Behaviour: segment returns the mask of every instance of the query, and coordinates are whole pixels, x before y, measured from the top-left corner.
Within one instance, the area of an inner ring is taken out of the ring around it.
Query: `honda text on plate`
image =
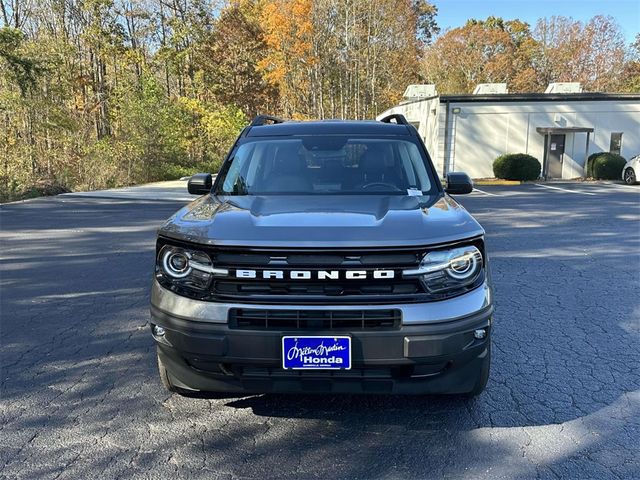
[[[291,122],[265,116],[257,117],[238,137],[214,182],[210,174],[193,175],[188,183],[189,193],[203,195],[176,213],[159,230],[151,300],[152,334],[156,343],[160,378],[167,389],[181,393],[194,392],[259,393],[274,392],[309,393],[480,394],[488,381],[491,354],[492,300],[483,228],[449,195],[471,193],[472,182],[464,173],[449,173],[445,189],[415,128],[402,115],[392,115],[379,121],[339,121]]]

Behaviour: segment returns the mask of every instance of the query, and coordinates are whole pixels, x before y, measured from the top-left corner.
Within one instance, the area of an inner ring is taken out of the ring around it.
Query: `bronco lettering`
[[[334,280],[347,279],[351,280],[378,279],[384,279],[386,280],[395,278],[395,270],[375,270],[370,271],[362,270],[319,270],[315,271],[299,270],[295,270],[287,272],[279,270],[265,270],[261,271],[242,269],[237,269],[235,272],[235,278],[257,278],[277,280],[289,279],[294,280],[308,280],[312,279],[323,280]]]

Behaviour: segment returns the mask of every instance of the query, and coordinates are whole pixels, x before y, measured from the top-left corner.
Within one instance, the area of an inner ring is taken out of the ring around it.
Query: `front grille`
[[[299,301],[319,302],[329,297],[333,300],[342,301],[355,300],[366,297],[374,302],[391,297],[408,296],[425,293],[417,278],[403,278],[401,273],[403,269],[416,267],[424,254],[424,250],[408,249],[393,251],[382,250],[366,251],[329,251],[243,250],[238,251],[221,249],[209,252],[216,267],[229,269],[230,276],[225,278],[216,278],[212,285],[212,293],[222,299],[261,302],[259,301],[290,303],[292,295]],[[292,280],[289,276],[291,271],[310,271],[313,278]],[[354,270],[366,271],[368,277],[364,279],[347,279],[345,272]],[[262,271],[279,271],[284,272],[283,279],[261,278]],[[238,278],[235,272],[239,269],[257,271],[256,278]],[[339,272],[339,279],[318,279],[318,271],[326,271]],[[394,271],[394,278],[372,278],[376,270]]]
[[[397,309],[371,310],[282,310],[260,309],[240,309],[236,308],[229,311],[229,327],[238,329],[267,330],[271,329],[278,330],[375,330],[398,329],[401,325],[401,311]]]
[[[248,281],[244,282],[224,280],[225,281],[216,281],[215,286],[216,292],[221,295],[241,296],[245,295],[284,295],[325,296],[338,297],[352,295],[391,295],[412,294],[420,292],[418,282],[414,280],[407,281],[368,283],[353,281],[334,282],[328,283],[310,282],[292,282],[282,281],[278,282],[260,281]]]

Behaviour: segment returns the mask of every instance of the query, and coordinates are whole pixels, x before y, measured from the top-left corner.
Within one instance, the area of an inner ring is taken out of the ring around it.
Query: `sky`
[[[592,17],[600,14],[613,16],[621,27],[627,43],[631,43],[640,29],[640,0],[431,0],[438,8],[437,22],[442,31],[464,25],[469,18],[484,19],[489,16],[499,16],[505,19],[520,19],[534,26],[538,18],[556,15],[572,17],[576,20],[587,21]]]

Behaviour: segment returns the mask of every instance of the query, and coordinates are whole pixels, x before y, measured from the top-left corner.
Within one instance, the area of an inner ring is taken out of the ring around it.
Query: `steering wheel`
[[[402,191],[402,189],[401,189],[395,185],[389,183],[383,182],[373,182],[366,184],[361,187],[362,189],[366,189],[380,187],[391,189],[393,191]]]

